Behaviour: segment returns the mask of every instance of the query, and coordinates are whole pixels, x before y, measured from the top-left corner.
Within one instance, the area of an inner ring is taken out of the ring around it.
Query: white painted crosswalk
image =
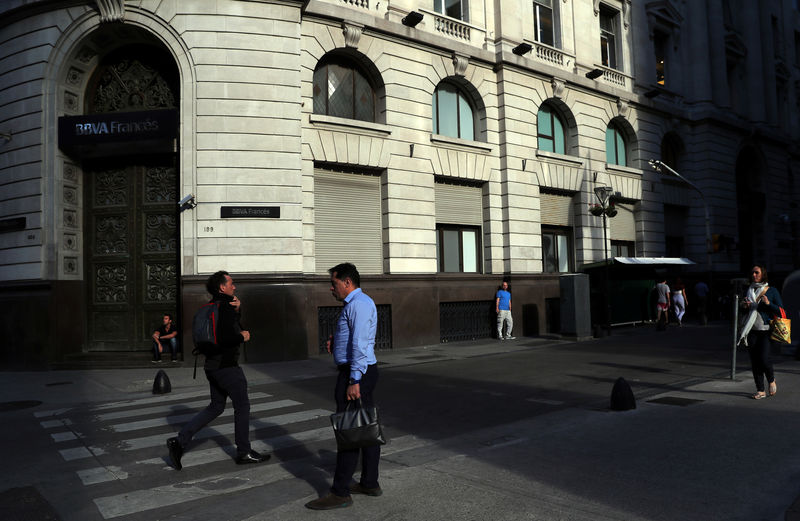
[[[250,437],[254,451],[273,453],[283,451],[267,464],[240,467],[232,464],[235,457],[233,410],[230,404],[219,418],[198,433],[182,459],[183,470],[176,473],[170,461],[164,442],[208,403],[207,390],[169,395],[150,396],[124,401],[36,412],[34,416],[52,440],[54,449],[65,463],[73,467],[86,496],[98,513],[98,519],[154,519],[159,518],[158,510],[222,495],[229,495],[298,477],[281,463],[281,458],[309,458],[320,450],[335,451],[335,444],[329,418],[331,410],[311,407],[290,397],[276,397],[266,393],[250,393],[251,408]],[[412,437],[402,437],[384,447],[384,453],[415,448],[425,443]],[[309,461],[310,473],[319,464]]]

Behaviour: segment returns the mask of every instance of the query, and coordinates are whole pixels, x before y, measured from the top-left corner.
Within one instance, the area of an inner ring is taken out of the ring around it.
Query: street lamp
[[[605,311],[605,322],[606,334],[610,334],[610,320],[611,316],[610,307],[609,284],[609,274],[608,259],[609,255],[606,231],[607,225],[607,218],[612,218],[617,215],[617,211],[613,203],[610,199],[613,192],[613,188],[607,186],[603,187],[599,186],[593,190],[601,205],[593,207],[590,211],[593,215],[602,215],[603,221],[603,230],[604,260],[604,276],[605,280],[604,289]]]
[[[710,222],[709,209],[703,193],[697,186],[682,176],[676,171],[660,160],[649,159],[650,166],[660,173],[668,173],[678,178],[698,192],[704,207],[705,217],[705,224],[707,259],[709,275],[709,280],[711,280],[712,272],[712,244],[710,230]]]

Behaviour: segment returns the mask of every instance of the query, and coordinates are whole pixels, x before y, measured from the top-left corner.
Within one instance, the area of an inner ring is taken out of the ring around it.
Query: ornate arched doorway
[[[764,252],[764,226],[766,206],[766,198],[763,183],[763,162],[759,152],[754,146],[747,146],[740,152],[736,162],[736,177],[738,238],[740,262],[740,272],[746,274],[756,261],[763,260],[758,258],[759,252]]]
[[[87,86],[85,114],[97,116],[98,127],[88,127],[87,132],[103,132],[102,122],[110,135],[114,126],[129,125],[125,139],[102,144],[84,156],[82,163],[84,176],[84,270],[87,300],[87,346],[90,351],[137,351],[150,348],[150,336],[165,314],[178,315],[178,176],[176,135],[154,141],[146,139],[145,130],[177,112],[179,94],[176,68],[171,58],[163,49],[146,45],[132,45],[115,50],[102,59]],[[138,137],[135,124],[144,129]]]

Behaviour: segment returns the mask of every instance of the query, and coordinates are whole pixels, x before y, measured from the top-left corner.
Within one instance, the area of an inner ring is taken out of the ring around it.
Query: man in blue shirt
[[[335,397],[338,412],[343,412],[348,401],[360,399],[365,407],[374,406],[373,393],[378,377],[377,360],[374,351],[377,322],[377,312],[373,300],[360,290],[360,276],[355,266],[349,263],[343,263],[329,269],[332,295],[344,304],[337,321],[335,333],[327,342],[327,351],[333,354],[338,370]],[[348,450],[338,450],[333,485],[329,494],[306,504],[309,509],[324,510],[352,506],[351,493],[365,494],[371,496],[379,496],[383,493],[378,482],[378,470],[380,455],[380,444],[360,449]],[[359,453],[362,460],[361,482],[353,483],[352,478],[358,463]]]
[[[511,339],[516,339],[512,336],[513,320],[511,313],[511,294],[508,290],[509,286],[507,281],[503,281],[501,288],[496,292],[496,304],[498,340]],[[503,335],[503,330],[504,322],[507,322],[506,336]]]

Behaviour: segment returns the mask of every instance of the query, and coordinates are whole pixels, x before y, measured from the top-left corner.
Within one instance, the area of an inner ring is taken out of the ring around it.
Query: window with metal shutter
[[[379,176],[332,172],[316,170],[314,181],[316,273],[326,273],[328,269],[342,262],[352,262],[362,274],[383,274],[382,249],[381,180]]]
[[[615,206],[618,212],[616,216],[608,219],[609,240],[631,241],[635,241],[636,235],[635,227],[634,208],[633,204],[621,204],[617,203]]]
[[[540,193],[541,220],[542,224],[561,226],[572,226],[574,223],[572,200],[572,196],[559,195],[547,193]]]
[[[482,226],[483,222],[482,199],[482,189],[478,187],[456,185],[436,182],[435,187],[435,202],[436,222],[443,224],[454,224]]]

